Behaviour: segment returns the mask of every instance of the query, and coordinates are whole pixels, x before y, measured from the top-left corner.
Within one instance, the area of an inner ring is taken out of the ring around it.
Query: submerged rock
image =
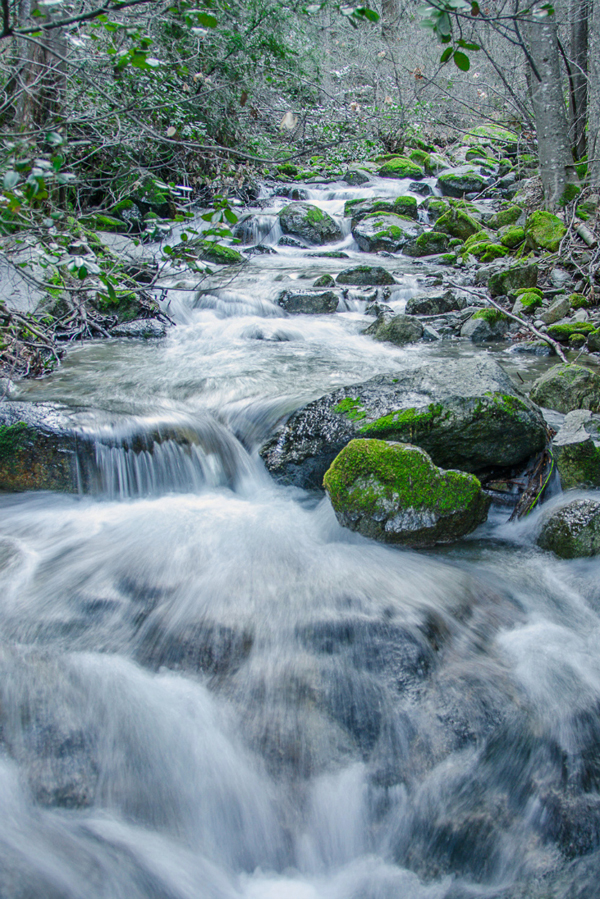
[[[377,341],[388,342],[399,346],[418,341],[423,335],[423,326],[412,317],[405,315],[396,315],[390,318],[386,317],[379,318],[362,333],[366,335],[373,336]]]
[[[600,375],[582,366],[571,364],[557,364],[543,375],[534,383],[530,396],[533,401],[541,406],[565,413],[578,409],[585,409],[600,413]]]
[[[543,549],[551,551],[561,558],[568,559],[592,556],[600,552],[600,502],[592,499],[579,499],[566,504],[551,514],[545,523],[538,539],[538,545]]]
[[[133,321],[120,324],[111,329],[111,335],[117,337],[123,337],[139,339],[144,339],[161,338],[166,336],[167,330],[166,323],[153,319],[138,319]]]
[[[381,375],[361,384],[338,389],[310,403],[292,414],[260,451],[268,470],[284,482],[306,487],[321,487],[323,475],[337,454],[354,438],[377,438],[414,444],[428,451],[436,465],[476,472],[493,466],[506,467],[522,462],[543,448],[546,442],[546,428],[540,412],[514,385],[499,365],[491,358],[481,356],[477,358],[432,360],[396,374]]]
[[[279,218],[282,230],[287,234],[299,237],[311,243],[320,245],[341,240],[342,234],[340,227],[331,216],[316,206],[308,203],[298,202],[287,205],[280,211]]]
[[[475,476],[456,471],[445,471],[435,466],[426,452],[413,445],[371,439],[351,441],[336,458],[324,477],[324,484],[338,519],[343,526],[384,542],[420,547],[451,542],[472,531],[486,518],[489,502]]]
[[[407,302],[405,309],[407,315],[422,315],[427,316],[444,314],[450,312],[464,309],[467,304],[466,299],[451,290],[446,290],[445,292],[428,295],[420,295],[410,298]]]

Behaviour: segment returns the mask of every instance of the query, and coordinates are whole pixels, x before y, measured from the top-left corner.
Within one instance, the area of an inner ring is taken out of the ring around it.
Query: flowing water
[[[106,341],[74,348],[61,368],[45,381],[22,383],[19,399],[60,401],[80,410],[82,425],[98,437],[93,495],[24,494],[0,496],[0,896],[4,899],[435,899],[596,896],[600,829],[600,595],[598,561],[560,562],[534,548],[543,509],[516,525],[497,510],[477,533],[457,546],[419,553],[377,545],[339,527],[327,498],[275,483],[262,466],[256,449],[283,415],[332,388],[411,365],[425,357],[486,351],[448,341],[400,349],[364,338],[366,291],[349,291],[339,312],[328,316],[286,316],[274,301],[282,287],[311,285],[316,276],[362,261],[383,263],[399,280],[388,302],[397,311],[439,271],[399,256],[371,257],[358,252],[344,220],[343,259],[323,258],[292,247],[253,257],[245,267],[203,280],[199,292],[166,271],[168,309],[178,323],[163,342]],[[405,193],[407,185],[387,181],[372,188],[312,188],[309,199],[340,217],[347,197]],[[275,214],[283,199],[264,202],[247,239],[274,245],[280,236]],[[543,362],[518,360],[519,374],[527,381]],[[514,372],[515,359],[498,346],[493,352]]]

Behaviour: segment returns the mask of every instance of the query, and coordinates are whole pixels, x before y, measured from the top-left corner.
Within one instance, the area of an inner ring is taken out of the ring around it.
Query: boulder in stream
[[[320,488],[324,474],[336,455],[354,438],[375,438],[414,444],[427,451],[437,466],[476,472],[492,467],[509,467],[524,461],[543,448],[546,442],[546,429],[540,410],[523,395],[494,360],[484,354],[469,358],[431,360],[393,374],[379,375],[363,383],[337,389],[308,404],[292,414],[260,451],[269,471],[284,482],[312,488]]]
[[[386,213],[375,213],[368,215],[352,226],[352,233],[360,248],[366,252],[376,252],[382,250],[394,252],[400,249],[411,240],[417,238],[423,231],[422,227],[408,217]]]
[[[479,167],[474,167],[470,165],[466,165],[453,169],[448,169],[439,173],[438,178],[438,183],[443,195],[458,198],[463,197],[465,193],[478,193],[485,189],[490,183],[490,178],[484,175]]]
[[[400,346],[420,340],[423,335],[423,326],[413,317],[401,314],[390,317],[386,316],[380,317],[362,333],[369,336],[373,336],[377,341],[388,342]]]
[[[73,493],[78,492],[78,451],[86,445],[70,420],[66,409],[52,404],[36,404],[17,402],[5,402],[0,405],[0,489],[9,491],[50,490]]]
[[[339,299],[335,291],[331,290],[319,291],[295,291],[285,290],[279,296],[277,300],[277,304],[290,314],[327,314],[334,313],[337,308]]]
[[[349,269],[345,269],[338,274],[336,278],[336,282],[341,285],[356,286],[382,286],[396,284],[395,280],[391,273],[381,266],[361,265]]]
[[[320,245],[341,240],[342,234],[340,227],[329,214],[325,212],[318,207],[308,203],[296,202],[286,206],[279,212],[279,218],[282,229],[286,234],[301,238],[311,243]]]
[[[582,366],[571,364],[557,364],[542,375],[534,384],[530,395],[532,400],[541,406],[564,413],[568,413],[577,409],[585,409],[595,412],[600,412],[600,375],[596,372]]]
[[[563,490],[580,487],[600,487],[600,451],[592,438],[598,434],[597,422],[593,421],[590,410],[575,410],[566,416],[562,426],[552,441],[552,452],[559,474]]]
[[[429,295],[420,295],[410,298],[407,302],[405,309],[407,315],[421,315],[425,316],[440,315],[450,312],[464,309],[467,304],[465,297],[457,294],[451,290],[446,291]]]
[[[551,551],[561,558],[568,559],[593,556],[600,552],[600,502],[592,499],[576,499],[562,506],[551,514],[544,524],[538,539],[538,545],[543,549]]]
[[[500,312],[493,308],[484,308],[474,313],[465,323],[462,327],[459,336],[470,339],[473,343],[483,343],[497,341],[505,339],[508,329],[508,323],[506,317]]]
[[[490,502],[476,477],[459,471],[445,471],[435,466],[426,452],[413,445],[373,439],[351,441],[336,458],[324,476],[324,484],[340,524],[380,541],[414,547],[423,547],[452,542],[473,531],[486,517]]]

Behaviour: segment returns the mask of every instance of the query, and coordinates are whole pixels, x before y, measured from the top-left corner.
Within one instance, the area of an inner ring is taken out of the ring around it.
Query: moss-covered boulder
[[[48,490],[73,493],[78,493],[79,477],[78,452],[91,452],[90,447],[70,421],[67,410],[55,405],[5,402],[0,405],[0,489],[7,491]]]
[[[517,133],[510,130],[500,125],[492,123],[488,123],[475,127],[469,131],[465,138],[467,142],[474,143],[488,143],[492,145],[501,147],[504,153],[514,151],[516,152],[519,138]]]
[[[519,292],[512,309],[513,314],[518,315],[533,316],[542,305],[543,301],[539,291],[535,290],[527,290]]]
[[[339,299],[337,294],[334,290],[317,291],[301,291],[283,290],[277,298],[277,304],[290,314],[331,314],[337,310]]]
[[[485,189],[489,183],[488,177],[482,174],[481,170],[477,167],[467,165],[454,169],[450,169],[443,171],[438,174],[438,183],[443,195],[458,198],[463,197],[465,193],[479,193]]]
[[[435,220],[435,230],[438,232],[443,232],[455,238],[465,241],[473,235],[482,230],[482,226],[475,219],[462,209],[451,207]]]
[[[369,215],[352,225],[352,233],[361,250],[368,252],[386,251],[395,252],[402,248],[406,243],[420,235],[423,228],[410,218],[386,213],[375,213]]]
[[[279,219],[282,230],[286,234],[298,237],[311,243],[320,245],[341,240],[342,234],[340,227],[329,214],[325,212],[318,207],[308,203],[296,202],[288,205],[279,212]]]
[[[232,247],[205,240],[190,242],[190,247],[196,250],[200,258],[211,263],[219,265],[231,265],[240,263],[244,261],[244,256]]]
[[[384,542],[413,547],[423,547],[452,542],[473,531],[487,516],[489,502],[476,476],[457,471],[445,471],[435,466],[428,454],[417,446],[373,439],[351,441],[336,458],[324,476],[324,485],[340,524],[364,535]]]
[[[530,215],[526,220],[525,231],[527,244],[531,249],[538,250],[543,249],[552,252],[556,252],[567,230],[563,222],[555,215],[544,210],[538,210]]]
[[[424,166],[426,174],[430,176],[438,175],[441,172],[447,170],[450,166],[450,162],[445,156],[440,153],[435,152],[431,152],[428,156],[426,160],[424,160]]]
[[[317,288],[330,287],[335,286],[335,280],[332,275],[326,273],[316,279],[313,283],[313,287]]]
[[[509,267],[493,273],[488,280],[488,289],[493,297],[507,295],[511,292],[523,288],[535,287],[537,283],[538,268],[536,263],[526,262],[516,264]]]
[[[399,156],[388,159],[379,170],[378,174],[382,177],[387,178],[408,179],[418,179],[424,176],[423,168],[416,162],[406,157]]]
[[[590,352],[596,353],[600,353],[600,329],[596,329],[587,334],[587,345]]]
[[[460,332],[461,337],[469,339],[475,343],[482,343],[498,341],[505,339],[508,329],[508,320],[502,313],[493,308],[485,308],[474,313],[463,325]]]
[[[475,472],[494,466],[505,467],[520,463],[543,448],[546,442],[546,428],[540,412],[514,385],[497,363],[485,353],[466,358],[431,359],[396,373],[378,376],[360,384],[342,388],[329,393],[293,413],[260,451],[268,469],[282,481],[305,487],[320,487],[323,476],[333,459],[352,438],[374,438],[415,444],[426,450],[437,465]]]
[[[596,372],[582,366],[571,364],[557,364],[543,375],[534,383],[530,396],[533,401],[539,405],[564,413],[570,412],[576,409],[585,409],[595,412],[600,412],[600,376]]]
[[[448,236],[445,232],[429,231],[420,235],[416,240],[406,244],[403,250],[403,254],[413,257],[421,257],[443,253],[448,249]]]
[[[551,514],[545,522],[538,538],[538,545],[543,549],[547,550],[564,559],[569,559],[594,556],[600,552],[600,502],[592,499],[578,499],[565,504]]]
[[[391,343],[400,346],[420,340],[423,335],[423,326],[413,316],[401,315],[395,315],[390,318],[384,317],[379,318],[362,333],[368,335],[379,341]]]
[[[593,307],[590,298],[580,293],[574,293],[569,296],[569,301],[571,308],[576,309],[580,309],[582,308],[587,309]]]
[[[390,213],[405,216],[417,220],[418,216],[418,205],[416,199],[410,196],[402,196],[395,198],[361,199],[356,199],[350,200],[345,203],[345,215],[351,217],[354,223],[359,221],[367,216],[376,213]]]
[[[584,335],[590,334],[594,331],[595,327],[591,322],[579,322],[574,321],[562,323],[560,322],[548,326],[548,335],[555,340],[566,343],[570,340],[572,336],[579,334]]]
[[[559,475],[562,489],[598,487],[600,483],[600,450],[593,441],[598,435],[598,425],[592,418],[592,413],[587,410],[576,410],[566,415],[562,426],[552,441],[552,453]]]
[[[336,278],[336,283],[340,285],[357,286],[382,286],[396,284],[395,280],[391,273],[384,268],[380,266],[360,265],[349,269],[345,269],[338,274]]]
[[[516,205],[512,205],[500,210],[491,216],[487,222],[487,226],[493,230],[496,230],[513,225],[519,220],[523,212],[520,206]]]
[[[500,228],[499,233],[500,243],[504,246],[512,250],[522,244],[525,239],[525,231],[522,227],[514,225],[509,225]]]

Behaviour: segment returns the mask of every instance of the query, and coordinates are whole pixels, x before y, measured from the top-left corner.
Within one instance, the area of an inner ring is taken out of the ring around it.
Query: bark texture
[[[590,20],[589,35],[589,104],[588,153],[590,182],[596,188],[600,188],[600,0],[593,0]]]
[[[586,132],[588,81],[588,26],[591,0],[571,0],[570,21],[570,45],[571,86],[570,97],[571,129],[571,139],[576,158],[581,159],[586,153]]]

